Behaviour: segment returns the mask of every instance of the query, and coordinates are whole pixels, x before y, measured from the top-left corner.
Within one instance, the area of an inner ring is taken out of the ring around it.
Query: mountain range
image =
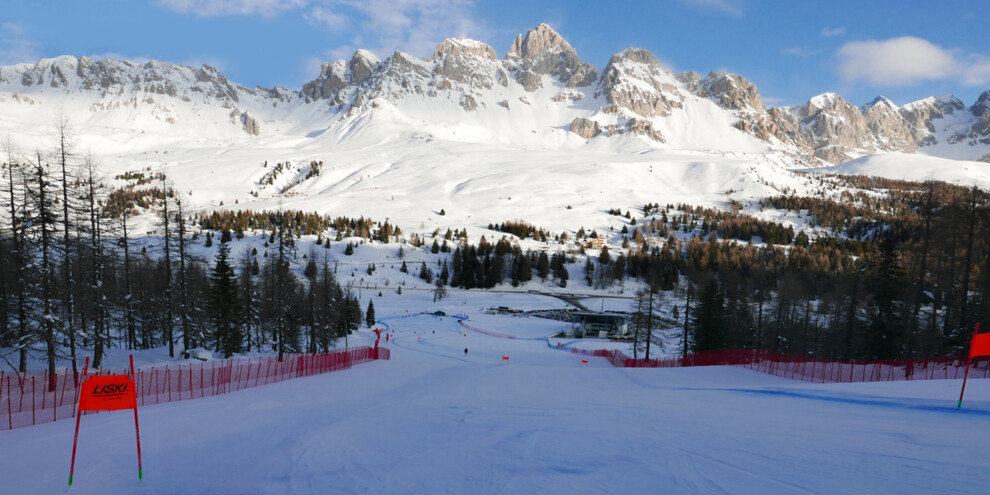
[[[832,93],[820,94],[797,106],[767,107],[755,85],[741,75],[714,71],[703,77],[694,72],[674,73],[647,50],[632,47],[613,55],[603,69],[583,62],[573,47],[546,23],[518,35],[502,58],[486,43],[463,38],[443,40],[428,60],[398,51],[383,59],[368,51],[358,49],[350,59],[324,63],[318,76],[300,89],[247,87],[230,81],[210,65],[197,68],[152,61],[140,63],[66,56],[0,68],[0,133],[10,134],[21,151],[49,146],[52,119],[60,111],[75,128],[77,151],[95,154],[111,171],[145,168],[167,168],[179,187],[188,187],[195,207],[217,206],[226,200],[261,207],[302,200],[286,196],[288,189],[309,199],[308,210],[341,207],[339,193],[366,190],[418,194],[422,203],[406,205],[422,217],[470,190],[476,196],[460,221],[480,212],[487,219],[521,214],[519,209],[493,208],[506,184],[547,181],[546,188],[561,184],[559,174],[584,176],[569,182],[562,204],[588,202],[587,190],[603,184],[594,167],[618,167],[619,174],[631,174],[629,164],[664,167],[676,187],[658,181],[644,199],[665,193],[711,205],[719,196],[747,190],[750,198],[784,189],[795,180],[788,170],[840,166],[871,173],[862,160],[888,171],[897,163],[929,164],[978,184],[990,176],[976,161],[990,162],[990,90],[969,106],[953,96],[931,97],[900,106],[881,96],[859,107]],[[269,162],[290,161],[290,173],[264,184]],[[309,161],[324,161],[331,165],[316,179],[304,169]],[[597,192],[602,201],[629,196],[622,187]],[[523,211],[542,208],[534,191]],[[508,174],[542,174],[519,182]],[[420,189],[410,191],[410,177],[421,179]],[[916,166],[913,179],[931,173]],[[365,209],[377,196],[361,198]],[[707,184],[693,184],[700,177],[709,177]],[[444,173],[429,172],[440,164]]]
[[[285,126],[267,126],[262,121],[293,120],[294,113],[340,116],[336,124],[378,105],[393,104],[411,119],[435,120],[438,107],[446,111],[443,117],[472,123],[504,135],[498,123],[526,121],[541,136],[553,130],[566,130],[584,139],[611,138],[628,134],[640,136],[651,146],[704,149],[707,144],[688,128],[703,125],[719,135],[742,133],[734,139],[744,150],[761,142],[766,148],[789,154],[808,165],[834,164],[877,152],[918,152],[952,158],[990,160],[990,90],[969,106],[953,96],[931,97],[900,106],[881,96],[859,108],[833,92],[815,96],[802,104],[784,107],[766,107],[756,86],[741,75],[714,71],[703,77],[694,72],[674,74],[645,49],[629,48],[614,55],[602,70],[580,60],[574,48],[545,23],[517,37],[501,60],[491,46],[467,38],[448,39],[439,44],[431,58],[424,60],[399,50],[384,60],[365,50],[357,50],[351,59],[324,63],[320,75],[299,90],[250,88],[233,83],[208,65],[198,69],[152,61],[143,64],[66,56],[0,68],[0,102],[6,107],[34,102],[39,94],[68,93],[91,100],[91,120],[105,120],[104,113],[149,113],[164,123],[181,128],[180,119],[209,118],[204,110],[187,117],[177,108],[182,102],[223,108],[227,122],[254,136],[285,133]],[[289,106],[293,112],[273,112],[279,105]],[[709,117],[698,122],[694,115]]]

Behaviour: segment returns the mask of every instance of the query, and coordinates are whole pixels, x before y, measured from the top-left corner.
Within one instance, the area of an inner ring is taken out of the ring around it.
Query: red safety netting
[[[689,355],[652,360],[634,359],[617,350],[601,350],[569,349],[572,353],[606,358],[614,367],[680,367],[725,365],[742,367],[786,378],[819,383],[949,379],[962,379],[967,361],[965,356],[900,360],[846,362],[817,359],[768,351],[744,350],[724,350],[703,352]],[[969,378],[990,378],[990,360],[974,361]]]
[[[388,348],[357,347],[328,353],[286,355],[281,362],[275,357],[242,358],[136,370],[135,378],[138,406],[142,406],[212,396],[296,378],[347,369],[356,364],[378,359],[387,360],[391,357]],[[0,430],[18,428],[73,417],[78,396],[78,386],[83,376],[74,377],[71,370],[65,370],[52,377],[47,371],[16,373],[0,372]],[[90,375],[130,374],[127,370],[103,370],[91,370]]]

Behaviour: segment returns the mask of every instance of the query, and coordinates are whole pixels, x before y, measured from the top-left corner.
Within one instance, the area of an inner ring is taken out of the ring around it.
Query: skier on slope
[[[464,354],[467,355],[468,353],[468,348],[465,348],[464,350]]]

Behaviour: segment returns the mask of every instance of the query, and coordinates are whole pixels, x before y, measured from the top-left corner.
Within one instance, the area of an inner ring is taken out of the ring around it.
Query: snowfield
[[[74,423],[68,420],[0,433],[0,484],[4,493],[291,494],[330,493],[420,494],[431,493],[610,493],[721,494],[820,493],[983,494],[990,483],[985,454],[990,430],[990,380],[970,381],[964,410],[955,409],[959,380],[824,385],[796,382],[731,367],[672,369],[615,369],[599,357],[582,366],[580,356],[549,348],[545,339],[566,324],[532,317],[484,315],[484,307],[503,305],[525,309],[564,307],[563,302],[541,296],[452,292],[451,297],[435,305],[427,294],[394,295],[391,291],[375,301],[379,318],[393,331],[392,360],[364,364],[346,371],[299,379],[210,398],[140,408],[145,480],[138,482],[131,415],[126,411],[88,415],[82,421],[74,487],[66,487]],[[520,338],[498,338],[463,329],[455,319],[415,314],[436,309],[470,316],[470,325]],[[365,329],[351,342],[365,344],[373,337]]]

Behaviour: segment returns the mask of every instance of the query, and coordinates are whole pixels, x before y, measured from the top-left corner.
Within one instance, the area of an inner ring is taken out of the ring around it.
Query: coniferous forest
[[[297,211],[265,212],[228,209],[192,213],[162,173],[131,172],[115,177],[127,185],[111,189],[99,181],[95,163],[73,157],[63,144],[48,153],[2,164],[0,242],[0,346],[18,351],[5,357],[13,368],[25,370],[28,349],[44,350],[51,369],[58,357],[74,358],[78,348],[94,349],[94,367],[99,367],[106,347],[144,349],[167,346],[170,356],[203,346],[227,357],[245,351],[316,352],[329,350],[370,317],[335,280],[334,256],[353,254],[357,244],[349,241],[342,253],[331,254],[331,241],[358,238],[368,242],[399,242],[435,256],[435,264],[403,265],[401,271],[435,286],[437,298],[446,296],[445,286],[483,290],[504,284],[516,287],[535,279],[549,286],[622,291],[631,280],[654,296],[663,317],[659,324],[683,329],[684,353],[718,349],[762,349],[839,360],[894,359],[958,354],[964,350],[976,322],[990,322],[990,195],[980,189],[930,181],[922,183],[851,176],[813,176],[818,189],[814,196],[778,195],[747,205],[730,200],[726,209],[655,203],[608,210],[621,228],[554,233],[519,220],[487,225],[492,240],[471,244],[466,229],[404,236],[399,227],[365,218],[332,217]],[[751,214],[755,208],[799,218],[808,232]],[[262,231],[265,246],[233,251],[231,240]],[[156,219],[155,235],[134,235],[137,217]],[[212,247],[210,260],[195,255],[194,243]],[[296,242],[304,235],[317,237],[302,254]],[[522,250],[519,238],[537,242],[542,248]],[[572,273],[583,273],[583,279],[571,280]]]
[[[0,231],[0,347],[16,350],[3,358],[20,372],[26,369],[28,351],[44,350],[49,370],[54,370],[56,358],[70,358],[74,368],[80,365],[75,355],[79,348],[93,349],[93,367],[99,368],[106,348],[146,349],[167,346],[170,357],[200,347],[214,350],[226,357],[258,349],[278,353],[327,351],[345,340],[363,321],[359,302],[337,284],[328,255],[297,253],[296,238],[314,227],[315,217],[289,212],[258,215],[266,240],[264,249],[250,248],[234,253],[229,244],[235,233],[225,228],[216,233],[205,231],[199,223],[210,220],[191,215],[179,194],[170,187],[164,175],[147,177],[139,173],[121,179],[131,181],[128,187],[110,190],[97,179],[96,166],[90,161],[73,166],[67,150],[61,147],[46,155],[38,154],[31,160],[11,160],[3,165],[2,203],[4,224]],[[134,226],[138,212],[156,219],[158,236],[135,236]],[[197,256],[192,244],[219,245],[211,260]],[[304,261],[303,278],[292,266]]]

